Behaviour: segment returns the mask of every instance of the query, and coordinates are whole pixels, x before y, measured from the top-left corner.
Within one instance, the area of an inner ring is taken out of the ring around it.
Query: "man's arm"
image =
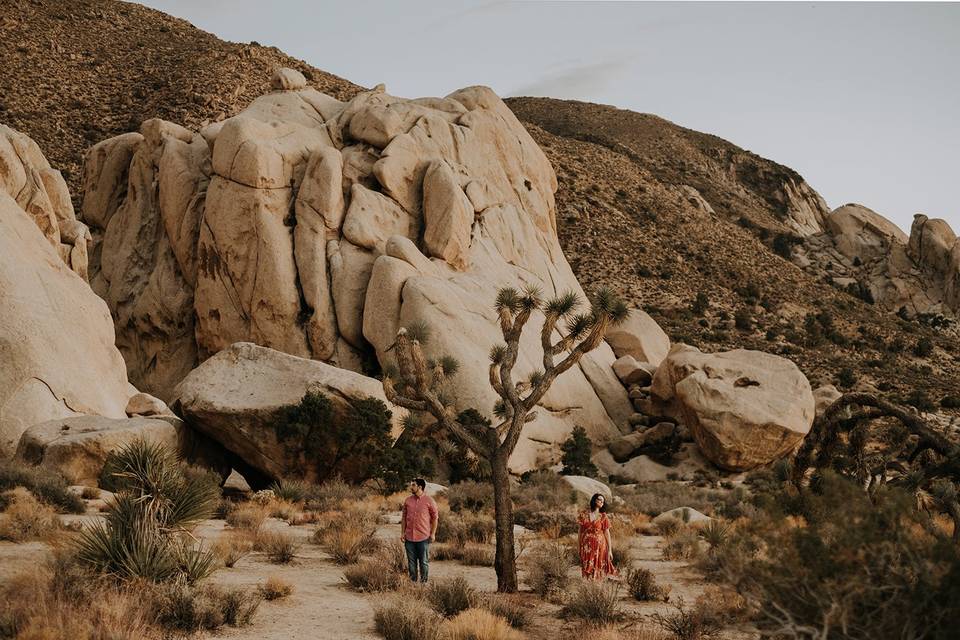
[[[439,515],[437,507],[435,502],[431,499],[430,513],[431,517],[431,530],[430,541],[434,542],[436,538],[436,534],[438,527]]]

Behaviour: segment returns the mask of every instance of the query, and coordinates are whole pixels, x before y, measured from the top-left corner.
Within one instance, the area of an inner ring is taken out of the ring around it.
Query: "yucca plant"
[[[219,490],[215,485],[188,481],[177,456],[164,446],[137,440],[110,454],[105,467],[106,484],[118,492],[107,508],[106,521],[80,533],[75,543],[79,559],[92,567],[125,579],[139,577],[159,583],[176,578],[187,583],[194,583],[208,576],[216,567],[216,555],[202,547],[195,547],[181,536],[189,527],[213,515],[219,499]]]
[[[715,553],[717,549],[726,544],[730,536],[730,525],[717,519],[713,519],[706,525],[699,530],[699,536],[707,543],[710,553]]]
[[[311,488],[309,484],[303,481],[295,480],[280,480],[275,482],[269,487],[277,498],[288,501],[293,503],[304,502],[311,492]]]

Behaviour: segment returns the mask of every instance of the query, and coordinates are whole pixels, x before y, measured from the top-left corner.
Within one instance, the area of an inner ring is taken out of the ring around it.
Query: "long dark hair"
[[[598,498],[604,498],[604,503],[599,509],[599,513],[606,513],[606,506],[607,500],[605,496],[601,493],[596,493],[591,497],[590,504],[590,511],[596,510],[597,506],[597,502]]]

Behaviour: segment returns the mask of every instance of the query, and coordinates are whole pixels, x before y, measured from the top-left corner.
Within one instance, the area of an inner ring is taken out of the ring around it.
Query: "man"
[[[413,582],[419,581],[426,584],[428,577],[428,554],[429,544],[435,540],[438,523],[438,510],[435,501],[425,494],[426,481],[421,478],[417,478],[409,483],[409,489],[412,495],[407,497],[403,504],[401,522],[401,539],[404,545],[408,561],[409,576]]]

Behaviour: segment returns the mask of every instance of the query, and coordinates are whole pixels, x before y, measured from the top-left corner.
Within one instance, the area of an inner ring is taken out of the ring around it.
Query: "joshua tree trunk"
[[[496,552],[494,565],[497,576],[497,591],[504,593],[512,593],[518,590],[511,497],[510,496],[510,477],[507,465],[507,457],[499,453],[492,462],[492,481],[494,493],[496,544]]]

